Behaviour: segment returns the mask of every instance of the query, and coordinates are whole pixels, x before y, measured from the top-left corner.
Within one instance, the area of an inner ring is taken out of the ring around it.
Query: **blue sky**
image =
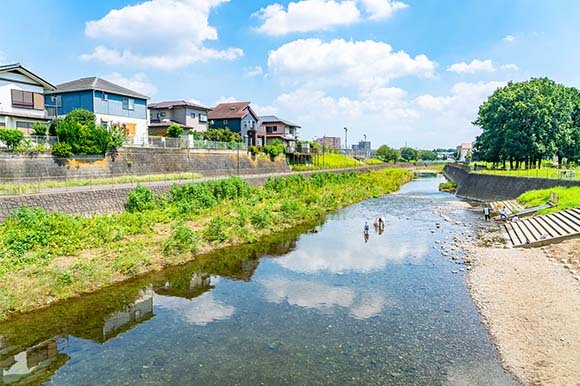
[[[21,0],[2,4],[4,17],[0,26],[0,63],[20,62],[26,67],[55,84],[87,76],[100,76],[150,95],[153,101],[184,99],[196,101],[211,107],[220,101],[249,100],[259,114],[274,114],[302,125],[301,138],[309,139],[326,135],[344,136],[343,127],[349,127],[349,143],[360,140],[365,133],[375,147],[381,144],[399,147],[405,144],[421,148],[450,147],[473,140],[480,131],[471,125],[479,105],[493,90],[509,81],[545,76],[568,85],[580,87],[580,52],[576,49],[580,35],[580,1],[489,0],[485,1],[387,0],[151,0],[143,2],[124,0],[85,2],[69,0]]]

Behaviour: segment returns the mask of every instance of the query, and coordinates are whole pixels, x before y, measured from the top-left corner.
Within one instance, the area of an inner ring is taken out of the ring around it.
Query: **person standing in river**
[[[491,212],[489,207],[484,207],[483,212],[484,214],[484,218],[486,222],[490,220],[491,218]]]

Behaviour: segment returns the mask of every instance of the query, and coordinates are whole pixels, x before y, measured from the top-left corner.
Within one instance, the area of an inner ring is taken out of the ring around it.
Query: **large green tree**
[[[400,158],[400,154],[398,150],[396,149],[390,148],[390,147],[386,145],[381,145],[375,152],[375,156],[386,162],[393,162],[393,163],[397,162]]]
[[[419,159],[418,158],[418,151],[410,147],[404,147],[400,149],[401,158],[406,161],[410,161]]]

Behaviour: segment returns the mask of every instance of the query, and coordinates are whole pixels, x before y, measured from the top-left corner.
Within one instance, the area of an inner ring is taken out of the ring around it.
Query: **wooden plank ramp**
[[[514,222],[510,221],[506,222],[504,226],[509,238],[509,242],[515,247],[529,247],[549,244],[561,241],[565,239],[580,237],[580,208],[575,208],[555,213],[528,218]]]

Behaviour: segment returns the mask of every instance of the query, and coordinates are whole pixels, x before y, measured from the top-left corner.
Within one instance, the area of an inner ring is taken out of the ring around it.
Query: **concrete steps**
[[[501,208],[505,208],[507,213],[508,217],[514,214],[525,210],[524,206],[523,206],[516,200],[504,200],[502,201],[494,201],[489,203],[490,208],[494,212],[500,212]]]
[[[542,216],[537,216],[514,222],[507,222],[504,226],[509,238],[509,240],[514,247],[528,247],[548,244],[570,238],[580,237],[580,207],[567,210]]]

